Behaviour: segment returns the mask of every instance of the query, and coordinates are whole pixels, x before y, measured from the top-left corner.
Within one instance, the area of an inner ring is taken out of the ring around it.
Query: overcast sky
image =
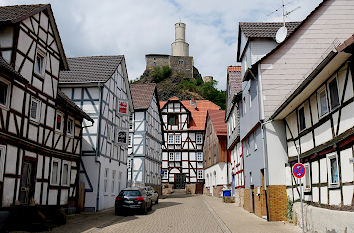
[[[51,3],[67,57],[99,55],[125,55],[129,79],[134,79],[140,76],[145,68],[145,54],[153,53],[170,54],[171,44],[174,40],[174,24],[180,20],[186,24],[186,39],[190,46],[190,56],[193,56],[195,65],[203,76],[212,75],[218,82],[218,88],[224,89],[226,84],[226,66],[231,65],[236,65],[236,53],[238,22],[251,21],[282,21],[281,0],[51,0],[0,0],[0,5],[7,5],[41,3]],[[323,0],[285,0],[286,10],[291,11],[299,6],[301,7],[289,15],[286,20],[289,21],[302,20]]]

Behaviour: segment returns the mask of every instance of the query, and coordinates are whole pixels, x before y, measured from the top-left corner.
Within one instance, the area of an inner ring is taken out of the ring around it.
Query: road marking
[[[224,233],[233,233],[230,230],[222,220],[216,213],[213,209],[202,196],[202,200],[217,222],[221,229]]]

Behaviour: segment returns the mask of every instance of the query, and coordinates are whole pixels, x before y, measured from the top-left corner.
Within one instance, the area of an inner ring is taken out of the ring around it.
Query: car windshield
[[[139,191],[137,190],[123,190],[122,192],[121,190],[120,196],[139,196],[141,195]]]

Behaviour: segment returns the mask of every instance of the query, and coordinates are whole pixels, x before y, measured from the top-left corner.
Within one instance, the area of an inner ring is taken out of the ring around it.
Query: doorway
[[[30,200],[32,199],[34,193],[35,181],[35,173],[36,175],[35,168],[35,161],[31,161],[24,158],[22,170],[22,174],[21,179],[19,196],[19,200],[21,204],[26,205],[30,204]]]
[[[175,174],[174,189],[185,189],[186,175],[184,174]]]

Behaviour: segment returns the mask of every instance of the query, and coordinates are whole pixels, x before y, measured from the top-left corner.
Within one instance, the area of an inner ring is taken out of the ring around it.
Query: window
[[[60,160],[56,159],[54,159],[52,160],[51,177],[51,185],[59,185],[59,169],[60,171],[59,164]]]
[[[333,153],[327,154],[327,159],[328,185],[330,187],[338,187],[339,185],[339,175],[338,164],[338,160],[337,153],[335,152]]]
[[[35,61],[34,69],[35,73],[36,73],[42,76],[44,74],[45,64],[45,53],[40,50],[38,50],[36,54]]]
[[[198,170],[197,173],[197,178],[199,179],[203,179],[203,170]]]
[[[107,193],[108,189],[108,177],[109,169],[107,168],[105,169],[104,178],[104,192]]]
[[[129,147],[132,147],[133,135],[129,135]]]
[[[250,87],[248,91],[249,103],[249,108],[253,107],[252,106],[252,99],[251,94],[251,90]],[[250,80],[250,82],[251,82],[251,81]]]
[[[4,166],[6,151],[6,146],[2,145],[0,145],[0,182],[3,182]]]
[[[175,144],[180,144],[181,142],[181,135],[175,135]]]
[[[326,88],[325,86],[319,90],[318,93],[318,105],[320,117],[324,115],[328,112],[328,108],[327,99]]]
[[[67,134],[72,135],[74,135],[74,120],[70,118],[68,118],[67,123]]]
[[[245,146],[246,156],[249,156],[250,154],[249,138],[247,138],[244,143]]]
[[[112,141],[112,126],[111,125],[107,123],[107,139],[108,141]]]
[[[180,65],[181,65],[185,62],[183,60],[179,60],[178,63]]]
[[[256,133],[253,133],[254,147],[255,152],[258,148],[256,138]]]
[[[175,161],[181,161],[181,152],[175,152]]]
[[[163,179],[168,179],[168,171],[169,170],[165,169],[162,171],[164,172],[163,175]]]
[[[330,81],[328,85],[329,89],[330,101],[331,110],[335,108],[340,105],[339,98],[338,89],[337,80],[335,77],[334,79]]]
[[[129,129],[133,129],[133,114],[130,114],[129,119]]]
[[[131,170],[132,159],[128,159],[127,169],[130,170]]]
[[[31,99],[30,106],[30,120],[32,120],[38,122],[40,121],[40,108],[41,102],[37,99],[32,97]]]
[[[310,164],[308,163],[306,164],[304,164],[305,170],[304,185],[304,192],[310,192],[311,190],[311,184],[310,169]]]
[[[197,161],[203,161],[203,157],[202,152],[197,152]]]
[[[178,115],[176,114],[168,114],[168,125],[178,125]]]
[[[118,187],[118,192],[119,192],[121,188],[121,184],[122,172],[119,172],[118,177],[118,184],[117,189]]]
[[[174,153],[173,152],[169,152],[169,161],[174,161]]]
[[[168,135],[168,144],[173,144],[174,142],[174,135]]]
[[[299,130],[300,132],[304,130],[306,127],[305,118],[304,107],[301,107],[298,111],[299,126]]]
[[[55,127],[56,131],[61,132],[63,132],[63,114],[59,112],[57,112],[56,115],[56,125]]]
[[[69,184],[70,180],[69,182],[70,175],[69,177],[70,172],[70,168],[69,163],[68,161],[64,161],[63,163],[62,178],[62,185],[65,186],[69,186],[70,182]]]
[[[245,116],[246,112],[246,99],[244,95],[243,100],[242,106],[243,108],[243,113]]]
[[[198,144],[202,144],[202,134],[197,134],[196,137],[196,143]]]
[[[3,107],[8,107],[9,101],[8,103],[9,97],[9,90],[10,84],[8,82],[1,80],[0,83],[0,105],[5,106]]]
[[[115,181],[116,171],[114,170],[113,169],[112,174],[111,188],[111,192],[113,195],[115,188]]]

